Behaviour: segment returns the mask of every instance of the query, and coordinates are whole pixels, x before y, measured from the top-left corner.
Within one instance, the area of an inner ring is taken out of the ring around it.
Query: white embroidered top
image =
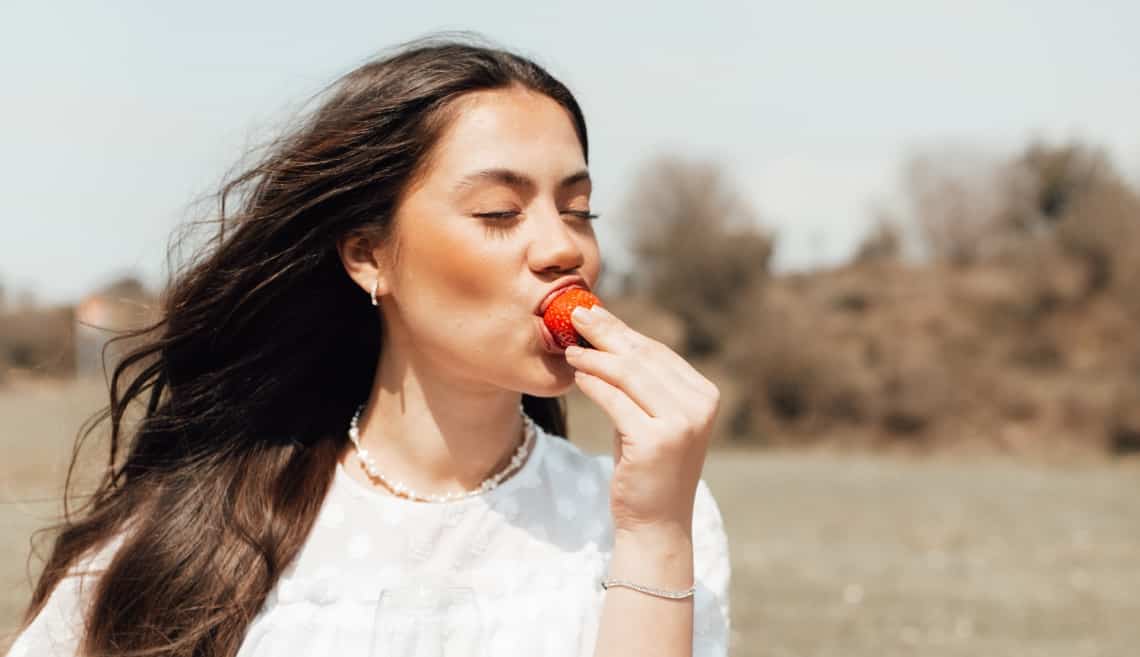
[[[614,468],[611,454],[593,455],[537,426],[537,442],[521,469],[489,493],[446,503],[415,502],[374,490],[349,476],[343,468],[357,465],[354,457],[338,469],[314,527],[297,559],[287,568],[248,629],[238,657],[347,657],[506,656],[591,657],[606,592],[600,586],[612,552],[613,530],[609,506],[609,484]],[[693,521],[695,583],[693,656],[724,657],[728,653],[730,630],[730,559],[721,513],[704,479],[697,488]],[[81,628],[80,604],[90,587],[80,575],[63,579],[40,613],[15,641],[8,656],[73,656]],[[97,573],[116,546],[114,542],[86,563]]]

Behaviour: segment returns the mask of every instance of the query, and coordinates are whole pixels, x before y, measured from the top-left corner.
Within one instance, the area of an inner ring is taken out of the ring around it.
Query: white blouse
[[[614,540],[608,488],[614,468],[611,454],[592,455],[537,426],[537,444],[519,471],[485,494],[445,503],[415,502],[373,490],[353,478],[339,464],[315,525],[297,559],[284,572],[249,627],[238,657],[448,657],[507,656],[590,657],[593,653],[605,592],[598,582],[606,575]],[[727,540],[718,506],[703,478],[696,492],[693,521],[695,576],[693,656],[720,657],[727,655],[730,632],[730,564]],[[80,575],[63,579],[43,609],[12,646],[8,656],[73,656],[80,632],[80,602],[90,587]],[[114,542],[86,563],[97,573],[118,543]]]

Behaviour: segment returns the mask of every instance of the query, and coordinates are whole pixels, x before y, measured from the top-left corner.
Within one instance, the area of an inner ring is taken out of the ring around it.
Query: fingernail
[[[580,347],[576,345],[571,345],[565,348],[565,353],[567,357],[576,357],[582,354],[584,350]]]
[[[573,319],[583,322],[588,322],[592,320],[594,316],[586,306],[576,306],[571,313]]]

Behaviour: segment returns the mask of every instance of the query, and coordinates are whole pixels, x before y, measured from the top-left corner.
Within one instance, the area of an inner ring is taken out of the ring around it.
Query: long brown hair
[[[24,618],[27,626],[71,567],[118,535],[123,540],[92,590],[80,652],[91,655],[233,656],[238,651],[249,623],[310,532],[345,442],[346,419],[369,392],[382,345],[380,316],[346,273],[335,249],[338,238],[362,230],[384,240],[392,236],[395,204],[446,125],[455,99],[470,91],[520,85],[551,97],[568,111],[586,155],[586,127],[580,108],[567,88],[530,60],[463,35],[446,34],[413,41],[342,76],[317,96],[320,102],[295,128],[272,142],[256,164],[226,181],[218,192],[217,234],[173,277],[163,296],[159,321],[117,339],[143,339],[112,369],[109,404],[81,427],[65,488],[70,488],[80,444],[97,424],[110,418],[110,454],[108,471],[77,515],[64,510],[63,521],[47,530],[56,537]],[[567,436],[564,399],[523,396],[524,409],[549,433]],[[133,402],[146,410],[132,432],[124,437],[124,416]]]

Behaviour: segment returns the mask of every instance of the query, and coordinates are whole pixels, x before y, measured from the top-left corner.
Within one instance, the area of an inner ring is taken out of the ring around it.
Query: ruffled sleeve
[[[695,586],[694,601],[694,634],[693,657],[724,657],[728,655],[731,632],[730,609],[730,586],[731,568],[728,541],[719,507],[706,482],[700,479],[694,501],[693,534]]]

